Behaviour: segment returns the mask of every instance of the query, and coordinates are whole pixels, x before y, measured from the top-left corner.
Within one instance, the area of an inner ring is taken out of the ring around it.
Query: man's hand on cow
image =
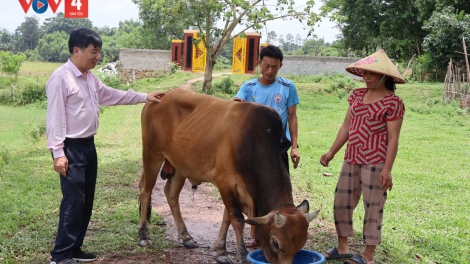
[[[329,162],[333,159],[335,155],[329,152],[328,152],[324,154],[323,154],[320,159],[321,166],[322,164],[324,167],[328,167]]]
[[[236,97],[232,99],[234,101],[241,102],[245,102],[247,101],[240,98],[236,98]]]
[[[66,177],[66,173],[68,168],[68,161],[67,157],[63,156],[62,157],[56,158],[53,159],[54,170],[61,175],[65,177]]]
[[[293,167],[295,170],[298,166],[300,159],[300,155],[297,148],[292,148],[290,153],[291,159],[293,163]]]
[[[147,94],[147,101],[152,102],[159,103],[161,102],[161,98],[166,94],[163,92],[151,92]]]

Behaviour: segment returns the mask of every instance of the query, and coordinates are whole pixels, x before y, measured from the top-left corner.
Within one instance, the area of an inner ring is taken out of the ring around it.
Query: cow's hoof
[[[183,242],[183,246],[186,248],[192,249],[193,248],[197,248],[198,246],[197,242],[196,242],[191,238],[188,239],[184,241]]]
[[[217,262],[223,264],[233,264],[233,262],[226,256],[218,256],[216,259]]]
[[[152,244],[151,240],[140,240],[139,243],[140,246],[144,247],[151,246]]]

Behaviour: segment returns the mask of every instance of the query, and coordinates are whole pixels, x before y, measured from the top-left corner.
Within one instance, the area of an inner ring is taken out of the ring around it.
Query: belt
[[[89,144],[94,142],[94,136],[90,136],[92,137],[82,138],[67,138],[63,141],[66,143],[76,143]]]

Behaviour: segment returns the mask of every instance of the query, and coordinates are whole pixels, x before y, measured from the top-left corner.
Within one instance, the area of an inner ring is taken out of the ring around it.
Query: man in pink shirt
[[[99,35],[90,29],[81,28],[73,31],[70,35],[68,43],[70,58],[66,63],[54,71],[46,85],[47,103],[46,131],[48,139],[47,149],[52,151],[54,170],[60,174],[61,189],[63,196],[60,208],[60,215],[58,231],[54,248],[51,252],[51,264],[74,264],[78,261],[85,262],[96,260],[96,254],[83,252],[81,248],[92,212],[97,174],[97,156],[93,137],[96,133],[98,127],[99,105],[116,105],[133,104],[149,102],[159,103],[164,92],[139,93],[132,90],[122,91],[107,86],[100,81],[90,70],[94,68],[100,59],[102,41]]]

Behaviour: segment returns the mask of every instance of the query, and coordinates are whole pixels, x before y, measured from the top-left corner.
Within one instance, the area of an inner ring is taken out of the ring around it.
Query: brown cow
[[[294,206],[290,178],[280,156],[279,144],[281,135],[281,119],[275,111],[268,107],[252,103],[243,103],[224,100],[183,89],[176,89],[167,93],[159,104],[148,103],[144,106],[142,114],[143,172],[140,182],[141,219],[139,232],[140,246],[146,246],[149,242],[148,231],[146,221],[151,209],[151,194],[160,170],[162,178],[167,180],[164,191],[175,221],[179,237],[186,248],[195,248],[197,244],[190,235],[182,218],[179,205],[179,194],[187,178],[195,186],[203,182],[210,182],[218,188],[225,207],[221,229],[215,244],[216,260],[220,263],[232,263],[226,252],[226,235],[230,223],[236,233],[237,257],[243,263],[247,263],[247,251],[243,239],[244,222],[252,225],[252,235],[260,244],[267,260],[272,263],[291,263],[295,255],[304,245],[307,239],[308,224],[319,212],[309,213],[309,204],[306,200],[297,207]],[[249,218],[245,220],[243,214]]]

